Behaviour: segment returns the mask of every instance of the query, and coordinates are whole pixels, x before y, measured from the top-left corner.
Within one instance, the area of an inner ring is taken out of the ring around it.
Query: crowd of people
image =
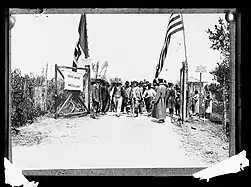
[[[144,114],[151,116],[157,119],[161,122],[164,122],[166,115],[166,109],[168,109],[168,113],[171,115],[175,114],[180,116],[180,90],[179,86],[172,83],[168,83],[162,79],[155,79],[151,82],[147,81],[126,81],[124,85],[120,80],[112,84],[106,83],[101,85],[94,81],[92,83],[92,97],[93,113],[92,117],[96,119],[99,113],[104,114],[109,111],[114,113],[118,117],[122,114],[129,114],[133,117],[137,117]]]

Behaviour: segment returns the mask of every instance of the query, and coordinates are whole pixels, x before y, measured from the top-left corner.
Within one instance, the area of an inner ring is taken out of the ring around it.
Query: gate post
[[[87,92],[88,92],[87,96],[88,106],[87,104],[88,113],[90,113],[90,95],[91,91],[90,80],[91,75],[89,74],[91,73],[90,69],[90,65],[85,65],[85,66],[87,69],[87,78],[88,82],[87,87]]]
[[[57,119],[57,110],[58,100],[58,96],[57,81],[57,70],[58,68],[56,63],[55,65],[55,106],[54,104],[55,108],[55,114],[54,118]]]
[[[181,102],[181,112],[182,124],[184,121],[184,115],[183,117],[184,111],[183,113],[184,109],[184,101],[183,97],[184,99],[184,93],[183,95],[184,91],[184,78],[183,73],[184,75],[184,69],[183,64],[180,70],[180,90],[181,94],[180,92]]]
[[[187,103],[188,105],[187,100],[187,65],[184,61],[182,64],[182,67],[180,71],[180,75],[181,89],[181,111],[182,115],[181,116],[182,120],[182,124],[187,118]]]

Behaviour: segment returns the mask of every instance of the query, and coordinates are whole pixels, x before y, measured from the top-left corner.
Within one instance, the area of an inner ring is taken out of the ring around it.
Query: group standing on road
[[[118,118],[122,113],[127,114],[133,117],[137,117],[141,115],[145,115],[153,117],[159,120],[159,122],[164,122],[167,114],[166,110],[169,109],[168,113],[172,115],[174,114],[174,108],[177,115],[181,114],[180,113],[180,99],[179,88],[176,84],[176,88],[171,82],[167,84],[165,80],[161,79],[154,79],[152,83],[146,80],[142,81],[126,81],[123,86],[122,81],[118,81],[110,85],[109,83],[104,84],[104,86],[98,86],[94,80],[92,86],[92,99],[93,113],[92,117],[96,118],[98,115],[98,113],[104,114],[108,111],[113,112]]]
[[[122,114],[127,114],[133,117],[137,117],[141,115],[145,115],[150,116],[159,120],[159,122],[164,122],[167,115],[180,117],[181,112],[180,111],[181,105],[180,90],[179,86],[172,83],[167,83],[166,80],[158,78],[160,79],[155,79],[151,82],[145,80],[143,81],[126,81],[124,86],[120,80],[111,84],[107,82],[99,85],[96,80],[91,83],[92,87],[92,109],[93,113],[92,117],[97,118],[99,113],[105,115],[107,111],[114,113],[118,118]],[[200,115],[199,92],[195,90],[194,94],[191,98],[191,105],[188,105],[192,111],[192,115]],[[208,85],[205,88],[205,116],[207,119],[212,111],[212,96],[209,90]]]

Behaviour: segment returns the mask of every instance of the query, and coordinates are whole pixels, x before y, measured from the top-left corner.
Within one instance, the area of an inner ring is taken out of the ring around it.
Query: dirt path
[[[118,118],[109,114],[97,120],[87,117],[78,117],[67,119],[40,118],[37,122],[22,128],[20,132],[27,142],[27,137],[34,139],[35,136],[38,140],[39,145],[25,146],[17,146],[13,141],[14,145],[12,149],[13,153],[13,163],[18,165],[21,169],[63,169],[117,167],[148,167],[203,167],[207,164],[203,163],[199,157],[193,157],[186,152],[181,140],[183,139],[174,129],[180,128],[171,123],[169,117],[162,124],[154,122],[146,116],[141,116],[137,118],[132,118],[125,115]],[[29,133],[28,137],[26,133]]]

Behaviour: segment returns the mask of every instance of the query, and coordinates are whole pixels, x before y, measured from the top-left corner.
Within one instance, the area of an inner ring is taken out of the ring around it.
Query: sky
[[[151,81],[154,77],[161,50],[163,46],[168,22],[170,14],[87,14],[87,30],[89,50],[90,57],[93,62],[100,61],[101,63],[108,61],[107,77],[121,77],[123,81],[129,80],[141,80],[145,79]],[[11,66],[12,70],[18,68],[24,73],[40,73],[48,62],[48,79],[54,78],[54,64],[72,66],[74,48],[78,39],[78,27],[80,18],[80,14],[69,15],[71,14],[53,15],[46,14],[38,15],[27,14],[25,15],[14,15],[16,19],[15,25],[11,31]],[[209,71],[213,69],[220,60],[220,52],[210,49],[211,43],[205,30],[210,28],[212,31],[220,16],[224,20],[224,14],[184,14],[183,18],[185,30],[185,40],[187,52],[188,70],[188,76],[198,78],[200,74],[195,72],[196,66],[203,65],[207,67],[208,72],[202,74],[202,81],[212,82],[212,77]],[[172,35],[166,59],[164,63],[164,67],[160,76],[170,82],[179,80],[182,62],[185,58],[184,51],[184,41],[183,32],[179,31],[174,35]]]

